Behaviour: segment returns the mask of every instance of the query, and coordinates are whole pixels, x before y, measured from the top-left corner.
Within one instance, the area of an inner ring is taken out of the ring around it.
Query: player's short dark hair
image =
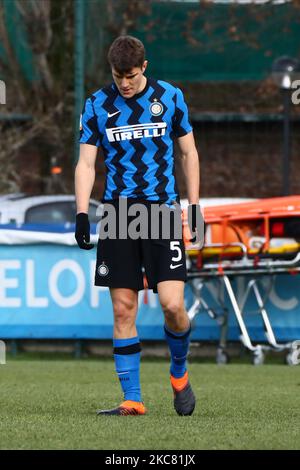
[[[111,45],[108,54],[108,59],[110,66],[120,73],[128,73],[132,68],[137,67],[141,68],[145,60],[145,49],[143,43],[138,39],[132,36],[121,36],[115,39]]]

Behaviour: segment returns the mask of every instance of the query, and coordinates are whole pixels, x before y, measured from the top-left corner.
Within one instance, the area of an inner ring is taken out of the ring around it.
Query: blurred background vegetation
[[[282,124],[282,100],[279,90],[270,77],[273,60],[283,55],[300,57],[300,1],[274,1],[242,3],[227,1],[89,0],[0,0],[0,79],[6,81],[7,103],[0,106],[0,193],[20,191],[36,194],[48,192],[51,166],[54,162],[62,167],[60,192],[73,193],[73,175],[76,158],[74,142],[78,136],[75,123],[78,119],[75,103],[109,82],[111,77],[106,58],[108,48],[113,39],[121,34],[133,34],[144,42],[149,62],[147,75],[172,82],[181,87],[188,103],[201,161],[201,196],[236,196],[253,197],[276,196],[281,194]],[[299,193],[300,167],[300,135],[299,130],[300,106],[292,106],[292,135],[291,188],[293,193]],[[97,176],[93,196],[99,199],[103,190],[105,170],[100,154],[97,164]],[[74,71],[78,61],[84,64],[84,86],[80,90],[75,86]],[[182,174],[177,173],[182,197],[186,195]],[[82,22],[83,30],[78,30],[78,20]]]

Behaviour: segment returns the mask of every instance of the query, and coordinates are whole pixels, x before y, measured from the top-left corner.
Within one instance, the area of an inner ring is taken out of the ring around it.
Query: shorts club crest
[[[107,276],[109,272],[109,268],[108,267],[104,262],[104,260],[101,264],[101,265],[98,266],[97,271],[100,277],[101,276]]]

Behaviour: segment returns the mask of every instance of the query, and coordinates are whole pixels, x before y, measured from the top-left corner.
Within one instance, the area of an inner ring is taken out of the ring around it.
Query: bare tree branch
[[[54,84],[54,80],[48,62],[47,56],[52,40],[52,31],[50,17],[50,9],[51,5],[50,0],[31,0],[29,3],[28,0],[17,0],[16,3],[18,10],[22,17],[27,33],[32,52],[33,52],[35,63],[44,85],[47,91],[52,91]]]
[[[5,22],[5,17],[3,4],[0,3],[0,41],[5,53],[5,61],[1,61],[1,70],[2,68],[4,78],[6,79],[15,90],[17,95],[18,100],[21,105],[25,105],[26,101],[25,97],[22,91],[22,87],[19,86],[20,78],[22,76],[20,67],[18,62],[16,58],[14,50],[9,39]]]

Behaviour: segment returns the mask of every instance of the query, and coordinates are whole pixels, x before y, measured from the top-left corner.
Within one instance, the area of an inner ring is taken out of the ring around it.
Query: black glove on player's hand
[[[90,241],[90,225],[88,217],[88,214],[84,213],[80,213],[76,215],[76,217],[75,238],[79,247],[82,249],[88,250],[93,249],[94,245],[89,243]]]
[[[191,243],[201,242],[200,243],[202,247],[204,240],[204,220],[200,209],[200,205],[198,204],[190,204],[188,207],[188,223],[190,231],[191,231],[192,237],[190,240]]]

